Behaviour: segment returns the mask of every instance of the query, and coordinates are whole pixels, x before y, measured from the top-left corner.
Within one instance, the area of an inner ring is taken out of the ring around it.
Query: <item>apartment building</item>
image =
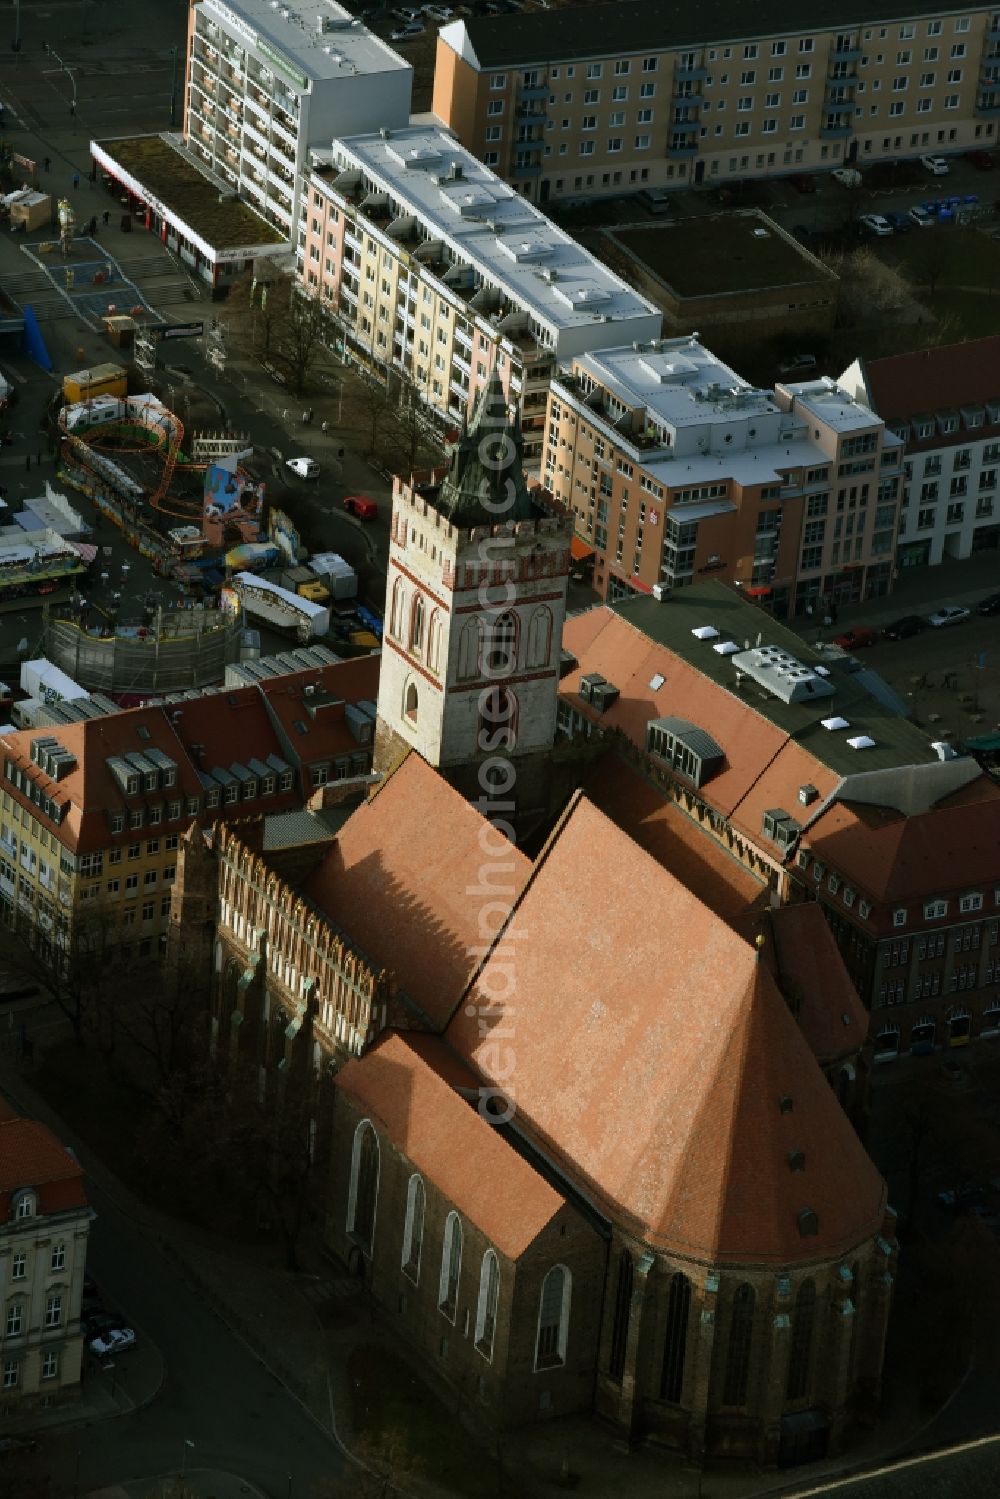
[[[297,254],[304,287],[336,310],[356,357],[400,372],[424,404],[452,424],[469,417],[495,366],[510,398],[520,403],[527,468],[538,469],[548,384],[557,360],[588,350],[660,333],[661,313],[522,198],[438,126],[414,125],[335,140],[330,150],[310,152],[313,165],[305,180]]]
[[[580,9],[530,11],[516,17],[471,17],[451,22],[439,31],[433,101],[433,112],[476,154],[535,201],[833,168],[839,164],[993,145],[1000,111],[1000,13],[995,6],[944,10],[936,0],[889,7],[841,6],[822,0],[805,14],[771,2],[748,10],[729,0],[679,10],[667,0],[627,0]]]
[[[30,1407],[48,1407],[71,1399],[79,1390],[83,1341],[80,1314],[90,1223],[94,1215],[86,1201],[82,1166],[44,1125],[18,1116],[5,1100],[0,1099],[0,1256],[4,1262],[3,1309],[0,1325],[0,1364],[2,1368],[1,1413],[13,1416]]]
[[[1000,548],[1000,335],[872,361],[856,360],[839,381],[869,407],[907,444],[896,564],[900,568],[925,566],[964,559],[975,553]]]
[[[869,408],[829,379],[756,390],[692,336],[588,353],[574,359],[552,380],[542,481],[576,515],[577,555],[593,549],[595,588],[610,600],[664,586],[678,589],[710,574],[742,586],[780,615],[805,612],[823,600],[845,602],[885,594],[891,584],[903,444]]]
[[[0,736],[0,919],[39,933],[55,949],[128,947],[141,957],[157,955],[168,926],[180,837],[193,821],[205,827],[220,820],[251,819],[300,807],[326,783],[367,773],[372,763],[378,657],[366,657],[309,672],[295,673],[249,685],[66,724],[51,730],[19,730]]]
[[[412,68],[334,0],[200,0],[189,8],[184,134],[193,154],[260,213],[288,241],[294,241],[298,208],[298,180],[306,160],[307,148],[346,132],[406,123],[410,107]]]

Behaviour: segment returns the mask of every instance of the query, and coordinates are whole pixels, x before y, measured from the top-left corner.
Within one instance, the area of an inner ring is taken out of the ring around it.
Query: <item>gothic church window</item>
[[[805,1280],[798,1290],[792,1324],[791,1346],[786,1390],[787,1400],[796,1400],[804,1398],[808,1392],[815,1317],[816,1295],[813,1280]]]
[[[526,665],[530,667],[542,667],[548,665],[551,649],[552,625],[552,613],[546,606],[541,606],[532,613],[529,625]]]
[[[484,1254],[481,1270],[475,1334],[475,1347],[487,1360],[492,1361],[495,1332],[499,1285],[499,1269],[496,1253],[491,1249]]]
[[[375,1130],[369,1121],[364,1120],[359,1123],[354,1136],[348,1207],[347,1231],[367,1255],[371,1256],[376,1212],[379,1171],[379,1148]]]
[[[410,681],[405,688],[403,709],[405,717],[412,723],[416,724],[418,716],[418,691],[415,682]]]
[[[512,611],[506,611],[489,620],[486,625],[485,634],[485,670],[488,675],[499,675],[511,672],[516,668],[518,623],[517,617]]]
[[[691,1299],[691,1286],[686,1276],[678,1271],[670,1278],[667,1301],[667,1322],[661,1376],[660,1398],[678,1404],[682,1400],[686,1355],[686,1347]]]
[[[438,1302],[440,1310],[454,1323],[456,1317],[458,1293],[462,1254],[463,1234],[461,1222],[456,1213],[451,1211],[446,1220],[440,1277]]]
[[[546,1275],[541,1288],[535,1362],[536,1370],[565,1364],[571,1294],[571,1278],[569,1270],[564,1266],[558,1265],[551,1268]]]
[[[402,1266],[404,1273],[416,1283],[419,1279],[419,1273],[425,1209],[425,1191],[422,1179],[418,1174],[412,1174],[409,1180],[407,1192],[406,1213],[404,1223]]]
[[[633,1288],[633,1263],[631,1253],[623,1248],[619,1257],[610,1357],[610,1372],[612,1377],[620,1382],[624,1375]]]
[[[476,678],[479,674],[480,628],[478,621],[469,619],[462,629],[459,641],[458,674],[459,680],[468,680]]]
[[[731,1315],[723,1396],[723,1404],[740,1408],[746,1404],[755,1307],[755,1291],[749,1283],[742,1283],[735,1292]]]

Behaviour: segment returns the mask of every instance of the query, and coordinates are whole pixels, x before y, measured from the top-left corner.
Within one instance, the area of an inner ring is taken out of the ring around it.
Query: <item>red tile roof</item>
[[[435,1029],[444,1028],[485,946],[529,877],[531,863],[497,832],[482,840],[488,823],[415,753],[410,753],[367,804],[355,811],[340,830],[330,851],[305,884],[303,893],[350,935],[372,961],[397,974],[401,984]],[[497,843],[503,848],[499,857],[488,851]]]
[[[815,1056],[823,1065],[861,1049],[867,1035],[868,1015],[845,966],[831,930],[818,902],[811,901],[772,909],[765,930],[764,957],[775,974],[782,994],[792,1007],[800,1027]]]
[[[746,936],[757,930],[763,911],[769,908],[769,887],[748,871],[675,802],[665,796],[634,767],[612,750],[602,758],[583,785],[588,798],[648,853],[677,877],[695,896],[731,926]]]
[[[24,1188],[34,1188],[38,1194],[38,1214],[62,1211],[86,1204],[82,1167],[44,1124],[18,1117],[0,1119],[0,1222],[10,1221],[11,1195]]]
[[[572,807],[535,868],[498,955],[487,963],[473,997],[457,1011],[446,1037],[489,1080],[499,1048],[479,1032],[487,1011],[505,1028],[504,1063],[512,1050],[516,1063],[503,1081],[512,1093],[521,1127],[599,1207],[657,1247],[718,1262],[787,1264],[845,1252],[879,1230],[885,1202],[885,1187],[836,1101],[771,974],[752,948],[591,805],[581,798]],[[799,1215],[809,1209],[818,1216],[818,1234],[802,1237]],[[804,1170],[792,1170],[788,1161],[795,1150],[804,1152]],[[793,1100],[790,1113],[778,1107],[782,1096]]]
[[[363,1058],[350,1060],[336,1075],[335,1086],[381,1124],[397,1149],[467,1218],[508,1258],[517,1261],[566,1202],[479,1114],[475,1097],[471,1102],[459,1096],[450,1082],[460,1064],[439,1039],[389,1032]]]
[[[1000,842],[1000,799],[989,796],[972,802],[960,799],[908,816],[891,809],[836,802],[826,809],[809,830],[806,842],[813,855],[876,905],[904,906],[937,895],[942,897],[980,889],[991,903],[993,886],[997,883]]]
[[[1000,334],[988,337],[865,362],[864,369],[874,410],[887,422],[901,421],[917,415],[981,404],[987,400],[1000,401]]]

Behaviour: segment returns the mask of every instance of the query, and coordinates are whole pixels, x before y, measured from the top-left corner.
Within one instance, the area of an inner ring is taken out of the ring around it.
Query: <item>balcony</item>
[[[540,84],[536,85],[522,85],[518,91],[518,101],[542,101],[548,99],[550,90],[547,84]]]
[[[832,49],[829,55],[830,63],[841,62],[858,62],[863,55],[862,47],[856,45],[849,47]]]
[[[667,159],[684,159],[696,156],[698,152],[698,148],[697,144],[680,144],[672,142],[668,145],[666,152]]]
[[[543,128],[548,115],[542,110],[523,108],[519,106],[515,112],[515,122],[520,125],[526,125],[533,128]]]
[[[700,129],[700,123],[696,120],[673,120],[670,125],[670,130],[672,135],[679,135],[677,134],[689,135],[697,133]]]
[[[704,102],[702,93],[676,93],[672,96],[671,103],[672,107],[677,108],[700,108]]]
[[[674,83],[694,82],[699,83],[704,81],[708,76],[708,70],[703,67],[688,68],[678,67],[674,74]]]
[[[846,114],[853,113],[855,109],[855,103],[853,99],[831,99],[826,100],[824,104],[824,109],[826,113],[841,114]]]
[[[974,114],[979,118],[995,118],[1000,116],[1000,92],[991,92],[981,96],[974,107]]]
[[[522,177],[528,177],[540,175],[542,168],[540,161],[531,163],[516,163],[511,167],[510,172],[511,176],[515,178]]]
[[[858,82],[858,74],[856,70],[851,70],[844,73],[835,72],[828,76],[826,80],[826,85],[827,89],[831,89],[837,86],[856,86]]]
[[[851,124],[839,124],[837,125],[826,125],[820,128],[819,134],[821,140],[834,140],[847,138],[853,133]]]

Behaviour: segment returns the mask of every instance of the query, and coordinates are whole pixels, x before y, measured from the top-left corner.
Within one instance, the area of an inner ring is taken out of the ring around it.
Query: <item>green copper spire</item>
[[[523,474],[523,441],[518,421],[510,419],[501,379],[495,369],[483,391],[468,430],[463,430],[454,450],[450,469],[434,502],[436,509],[456,526],[467,528],[533,518],[535,511]]]

